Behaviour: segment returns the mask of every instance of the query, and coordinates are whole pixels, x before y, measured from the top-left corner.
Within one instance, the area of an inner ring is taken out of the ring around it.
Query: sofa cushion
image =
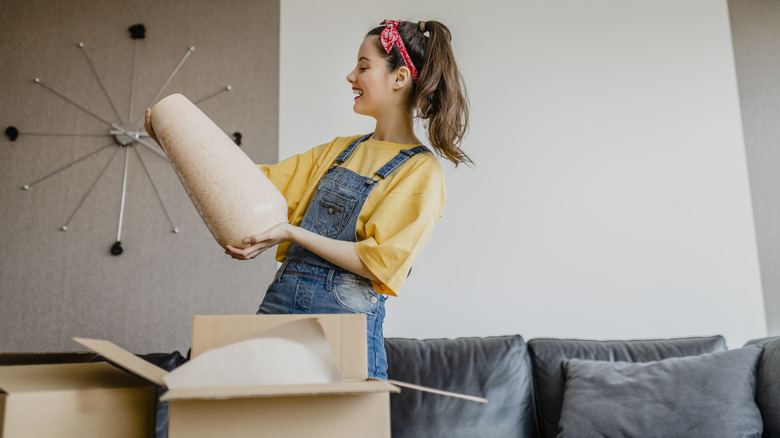
[[[536,437],[531,367],[526,345],[521,336],[504,336],[500,337],[419,340],[394,338],[385,339],[389,365],[388,378],[442,390],[488,398],[488,404],[480,403],[403,388],[400,393],[391,395],[391,424],[393,437],[459,438],[494,437]]]
[[[757,375],[757,382],[756,401],[761,411],[764,421],[764,438],[780,438],[780,336],[749,341],[747,345],[758,345],[764,347],[764,352],[758,366]]]
[[[713,438],[753,437],[760,438],[763,428],[761,414],[754,400],[756,385],[756,368],[762,352],[762,347],[751,345],[741,349],[644,363],[611,362],[575,359],[564,361],[564,372],[566,379],[558,438],[583,438],[609,436],[687,438],[693,436]]]
[[[535,394],[539,419],[540,437],[552,438],[557,436],[563,398],[564,385],[563,364],[565,360],[575,358],[608,361],[619,361],[640,362],[655,361],[668,358],[702,354],[726,350],[725,339],[720,336],[653,340],[607,341],[565,339],[549,339],[541,338],[529,340],[528,345],[533,365]]]

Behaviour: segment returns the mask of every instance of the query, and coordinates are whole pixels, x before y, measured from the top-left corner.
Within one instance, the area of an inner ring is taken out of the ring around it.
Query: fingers
[[[225,245],[225,253],[231,256],[232,258],[242,260],[248,260],[247,256],[250,254],[243,249],[236,248],[230,245]]]
[[[264,252],[267,248],[263,247],[260,245],[253,245],[243,249],[236,248],[230,245],[226,245],[225,248],[226,249],[225,253],[231,256],[232,258],[240,260],[249,260],[253,259]]]
[[[147,133],[150,137],[156,141],[157,141],[156,133],[155,133],[151,123],[151,109],[147,108],[145,114],[145,118],[144,127]]]
[[[271,230],[260,234],[247,236],[243,242],[247,246],[243,249],[235,247],[231,245],[225,245],[226,253],[235,259],[248,260],[256,257],[285,239],[277,239],[271,234]]]

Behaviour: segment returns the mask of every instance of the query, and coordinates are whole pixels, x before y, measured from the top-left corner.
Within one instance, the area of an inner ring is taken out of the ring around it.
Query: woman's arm
[[[266,250],[286,241],[297,243],[330,262],[346,270],[374,281],[379,281],[376,277],[366,266],[359,257],[355,248],[355,242],[342,241],[325,237],[288,223],[280,223],[263,233],[247,237],[244,241],[250,245],[244,249],[235,248],[230,245],[226,246],[226,253],[239,260],[251,260]]]

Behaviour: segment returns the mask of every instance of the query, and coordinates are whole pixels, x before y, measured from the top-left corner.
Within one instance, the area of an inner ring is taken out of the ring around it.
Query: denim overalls
[[[329,314],[364,313],[367,321],[368,377],[386,379],[387,361],[382,332],[382,326],[385,314],[385,296],[376,292],[369,279],[352,273],[332,264],[296,243],[292,243],[287,249],[285,260],[268,289],[257,314]],[[366,200],[378,181],[385,178],[416,154],[431,151],[424,146],[403,150],[377,171],[373,177],[366,177],[340,166],[347,160],[360,143],[371,136],[369,134],[357,139],[344,149],[321,179],[299,226],[326,237],[345,241],[356,242],[356,226],[359,215]]]

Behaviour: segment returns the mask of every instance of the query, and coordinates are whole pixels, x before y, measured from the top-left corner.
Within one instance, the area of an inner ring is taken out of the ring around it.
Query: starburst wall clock
[[[134,156],[146,175],[174,233],[180,232],[163,201],[142,156],[138,151],[138,146],[154,153],[160,159],[167,160],[167,156],[147,134],[143,126],[145,108],[153,106],[190,56],[195,52],[195,47],[189,47],[184,55],[154,96],[144,108],[136,109],[136,115],[132,106],[136,65],[136,57],[139,41],[145,39],[145,25],[137,24],[129,28],[130,37],[133,41],[132,66],[129,105],[126,113],[121,113],[111,98],[90,57],[85,42],[79,42],[76,46],[83,56],[111,107],[113,113],[100,115],[80,104],[72,97],[52,88],[41,78],[34,78],[34,83],[55,97],[64,100],[75,110],[83,112],[107,126],[105,132],[98,133],[54,132],[29,132],[21,131],[15,126],[8,126],[5,130],[5,134],[11,142],[22,136],[50,136],[105,137],[111,141],[101,147],[31,181],[25,181],[21,187],[25,191],[35,192],[32,189],[55,175],[69,170],[77,166],[88,158],[101,154],[107,156],[101,169],[91,184],[85,189],[82,197],[60,229],[67,231],[79,210],[120,151],[124,151],[124,167],[121,191],[119,195],[121,199],[116,239],[110,246],[110,253],[117,256],[123,253],[121,239],[125,209],[125,201],[129,185],[128,173],[131,157]],[[211,94],[192,101],[197,105],[232,89],[229,84],[225,87]],[[235,131],[232,136],[235,143],[240,147],[242,134]]]

